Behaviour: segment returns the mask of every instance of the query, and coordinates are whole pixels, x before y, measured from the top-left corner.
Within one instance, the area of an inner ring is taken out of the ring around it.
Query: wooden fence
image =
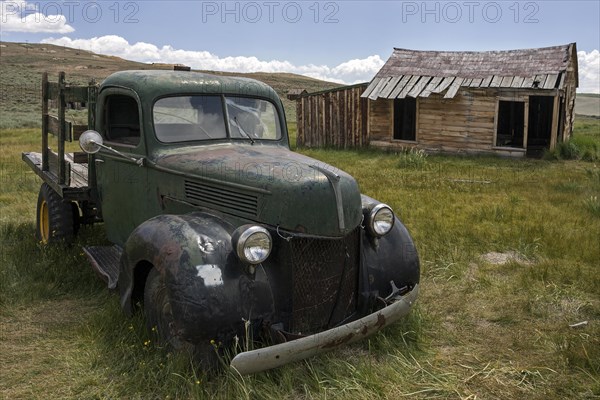
[[[360,97],[369,83],[364,83],[330,90],[302,95],[296,99],[297,127],[297,145],[305,147],[328,147],[343,148],[362,147],[368,145],[368,99]]]

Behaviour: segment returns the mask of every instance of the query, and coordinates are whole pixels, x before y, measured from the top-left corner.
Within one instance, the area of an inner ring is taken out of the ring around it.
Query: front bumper
[[[230,366],[242,375],[255,373],[279,367],[288,363],[297,361],[332,350],[338,347],[358,341],[367,337],[405,316],[411,309],[418,295],[419,285],[415,285],[411,291],[398,299],[392,304],[378,311],[350,323],[312,335],[284,343],[241,353],[235,356],[231,362]]]

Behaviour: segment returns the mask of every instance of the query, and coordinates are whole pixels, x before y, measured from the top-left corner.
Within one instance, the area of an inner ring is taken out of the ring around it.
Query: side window
[[[126,145],[135,146],[140,143],[140,119],[137,101],[133,97],[122,95],[111,95],[106,99],[105,112],[105,121],[106,137],[107,141]]]

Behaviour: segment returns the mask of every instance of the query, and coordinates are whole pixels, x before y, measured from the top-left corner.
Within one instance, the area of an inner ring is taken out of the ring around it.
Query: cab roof
[[[182,94],[225,94],[263,97],[279,102],[279,97],[271,87],[257,80],[239,77],[221,76],[197,72],[158,70],[132,70],[113,73],[102,82],[100,89],[111,87],[119,87],[132,89],[143,99],[147,100],[169,95]]]

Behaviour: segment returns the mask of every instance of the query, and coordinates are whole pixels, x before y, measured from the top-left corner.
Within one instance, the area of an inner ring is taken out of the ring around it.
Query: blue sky
[[[599,92],[600,1],[321,1],[37,1],[15,1],[3,0],[2,5],[2,40],[22,42],[44,42],[77,47],[145,62],[182,62],[195,68],[246,71],[292,72],[348,83],[369,80],[396,47],[425,50],[495,50],[540,47],[576,42],[579,50],[581,86],[582,91]]]

